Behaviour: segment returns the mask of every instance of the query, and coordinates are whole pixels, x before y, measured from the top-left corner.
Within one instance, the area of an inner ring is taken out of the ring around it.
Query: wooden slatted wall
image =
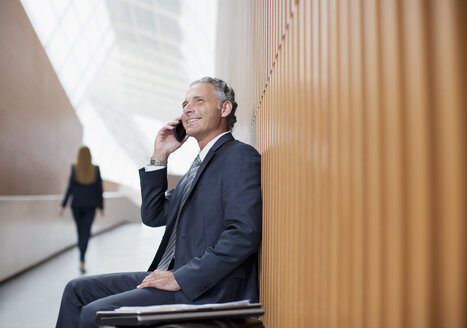
[[[466,150],[466,63],[466,1],[442,0],[333,0],[273,1],[251,1],[255,33],[249,35],[254,39],[256,95],[252,106],[256,122],[256,144],[262,155],[262,173],[264,205],[264,227],[261,270],[261,300],[266,310],[264,321],[267,327],[466,327],[465,248]]]

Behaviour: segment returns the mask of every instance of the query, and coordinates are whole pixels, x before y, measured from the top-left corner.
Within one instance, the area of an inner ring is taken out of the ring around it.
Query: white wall
[[[62,195],[47,195],[43,196],[0,196],[0,282],[34,265],[67,248],[76,244],[77,240],[76,229],[69,206],[62,218],[58,216]],[[94,234],[126,222],[140,222],[140,208],[120,193],[104,193],[104,198],[105,213],[104,217],[97,214],[93,225],[92,232]]]

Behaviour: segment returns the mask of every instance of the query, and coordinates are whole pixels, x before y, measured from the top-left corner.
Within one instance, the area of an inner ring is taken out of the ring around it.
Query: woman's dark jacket
[[[74,165],[72,165],[70,177],[68,187],[61,205],[62,207],[66,207],[70,195],[72,196],[71,207],[74,208],[98,208],[103,209],[103,193],[102,182],[100,174],[99,167],[95,165],[96,173],[96,181],[92,183],[86,184],[79,183],[75,178],[75,174]]]

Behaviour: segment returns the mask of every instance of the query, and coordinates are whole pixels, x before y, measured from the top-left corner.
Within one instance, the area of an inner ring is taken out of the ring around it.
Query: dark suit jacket
[[[103,209],[103,193],[102,182],[99,167],[95,165],[96,171],[96,182],[89,184],[82,184],[76,181],[74,171],[74,165],[72,165],[71,170],[68,186],[62,202],[62,207],[66,207],[69,197],[72,196],[71,207],[76,208],[98,208]]]
[[[176,303],[204,303],[225,302],[244,299],[259,301],[258,274],[258,249],[261,241],[262,221],[262,212],[260,158],[259,153],[251,146],[235,140],[231,134],[226,134],[219,139],[210,150],[201,165],[193,182],[191,191],[181,212],[178,225],[176,251],[173,272],[182,292],[176,294]],[[167,225],[165,233],[149,271],[155,270],[164,252],[174,225],[181,196],[181,188],[177,187],[166,195],[167,185],[167,170],[163,169],[150,172],[140,169],[142,197],[141,217],[145,224],[153,227]]]

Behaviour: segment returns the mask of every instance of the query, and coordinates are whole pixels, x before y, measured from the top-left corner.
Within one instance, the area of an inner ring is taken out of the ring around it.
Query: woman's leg
[[[95,208],[72,208],[73,214],[77,227],[78,238],[78,242],[80,253],[80,258],[81,262],[84,262],[87,248],[91,232],[92,225],[95,215]]]

